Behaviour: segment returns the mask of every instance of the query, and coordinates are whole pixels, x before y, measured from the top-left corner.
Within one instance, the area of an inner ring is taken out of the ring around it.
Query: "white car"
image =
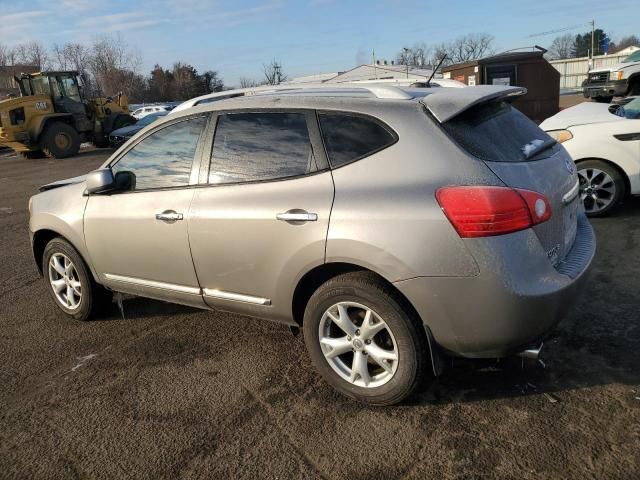
[[[599,103],[585,102],[564,110],[544,121],[540,127],[564,146],[572,157],[577,166],[580,182],[580,194],[587,214],[591,216],[602,216],[611,212],[619,202],[629,195],[640,195],[640,96],[623,105],[610,105]]]
[[[159,106],[149,106],[141,107],[135,110],[131,115],[138,120],[143,118],[148,115],[154,113],[163,112],[167,112],[170,110],[165,106]]]

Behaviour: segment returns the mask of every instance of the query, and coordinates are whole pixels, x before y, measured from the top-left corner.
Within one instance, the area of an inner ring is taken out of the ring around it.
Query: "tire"
[[[614,96],[605,96],[607,97],[597,96],[599,97],[594,97],[594,100],[598,103],[609,103],[612,101],[613,97]]]
[[[328,383],[341,393],[366,404],[379,406],[396,404],[410,395],[421,382],[428,370],[429,355],[426,334],[420,321],[394,289],[370,272],[355,272],[336,276],[319,287],[310,298],[305,310],[303,324],[305,342],[313,364]],[[329,317],[328,312],[336,318],[349,318],[346,330],[342,329]],[[368,309],[375,322],[366,329],[363,317]],[[325,352],[333,353],[335,347],[340,352],[332,359],[325,356]],[[363,362],[355,370],[366,375],[354,374],[354,363]],[[333,348],[329,347],[328,342],[340,342]],[[340,315],[340,305],[343,311],[347,315]],[[379,333],[367,334],[379,329]]]
[[[112,298],[112,294],[94,281],[85,263],[80,255],[71,244],[61,238],[53,238],[45,248],[43,258],[42,269],[48,290],[54,302],[65,314],[74,319],[84,321],[90,319],[108,305]],[[59,282],[60,289],[56,291],[53,282]],[[66,264],[70,261],[71,267]]]
[[[608,163],[603,161],[594,159],[582,161],[577,164],[578,173],[580,184],[580,197],[585,209],[585,213],[590,217],[601,217],[610,214],[616,207],[619,202],[625,198],[626,192],[626,185],[625,180],[620,171]]]
[[[19,155],[24,159],[38,159],[45,158],[46,156],[43,151],[39,150],[34,150],[36,151],[30,151],[20,152]]]
[[[48,157],[59,159],[66,158],[77,154],[80,147],[80,137],[76,130],[71,126],[65,123],[59,122],[54,122],[48,126],[42,135],[40,141],[41,148]]]

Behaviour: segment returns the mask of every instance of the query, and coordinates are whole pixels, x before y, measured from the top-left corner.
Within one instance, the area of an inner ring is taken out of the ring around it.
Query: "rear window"
[[[556,144],[549,148],[539,148],[540,152],[532,155],[538,145],[551,143],[552,139],[533,122],[516,109],[506,102],[490,102],[473,107],[443,124],[444,129],[469,154],[486,161],[509,162],[521,162],[537,160],[551,156],[558,152],[560,146]]]
[[[331,166],[335,168],[373,154],[397,142],[397,136],[386,126],[374,118],[345,113],[319,113],[319,120],[325,145]]]

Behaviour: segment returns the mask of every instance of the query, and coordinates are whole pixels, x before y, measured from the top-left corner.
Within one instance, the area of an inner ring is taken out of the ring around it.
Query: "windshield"
[[[640,61],[640,50],[639,50],[626,57],[623,61],[622,59],[622,63],[628,63]]]
[[[640,119],[640,97],[635,98],[635,99],[623,106],[620,106],[615,112],[616,115],[629,119]]]
[[[145,126],[150,124],[156,120],[161,116],[164,116],[162,115],[155,114],[151,114],[144,117],[140,120],[137,123],[138,126]]]

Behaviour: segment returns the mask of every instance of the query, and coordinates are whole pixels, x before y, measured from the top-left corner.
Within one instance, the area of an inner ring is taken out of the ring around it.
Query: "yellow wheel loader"
[[[0,100],[0,146],[8,147],[27,158],[37,158],[45,156],[53,158],[63,158],[75,155],[78,151],[82,142],[92,142],[98,147],[108,147],[108,134],[115,129],[134,124],[136,120],[129,114],[127,97],[121,94],[114,97],[87,99],[83,87],[83,76],[73,71],[60,71],[58,72],[41,72],[15,77],[20,89],[21,97]]]

